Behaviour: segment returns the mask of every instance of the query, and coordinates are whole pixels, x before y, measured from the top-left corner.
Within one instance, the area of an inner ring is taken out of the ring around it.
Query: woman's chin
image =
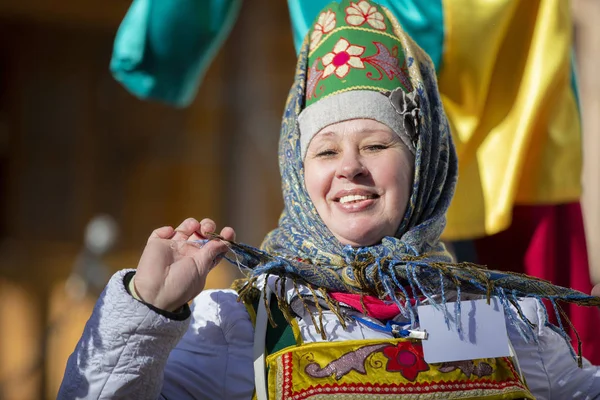
[[[384,236],[380,235],[370,235],[366,234],[360,235],[339,235],[335,234],[336,238],[344,245],[349,245],[353,247],[366,247],[375,245],[381,242]]]

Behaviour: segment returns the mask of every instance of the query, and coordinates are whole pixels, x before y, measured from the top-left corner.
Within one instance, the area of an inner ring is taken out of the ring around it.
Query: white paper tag
[[[503,357],[510,355],[504,310],[498,299],[493,297],[488,305],[486,299],[461,301],[461,312],[460,317],[462,330],[459,334],[455,317],[455,302],[445,304],[449,325],[445,321],[443,307],[445,306],[440,304],[438,309],[431,305],[418,306],[418,310],[420,329],[426,331],[428,335],[427,340],[422,341],[425,362],[431,363],[449,362],[485,358]]]

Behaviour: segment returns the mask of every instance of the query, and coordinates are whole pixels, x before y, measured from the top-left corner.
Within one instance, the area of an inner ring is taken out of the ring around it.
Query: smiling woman
[[[278,227],[267,235],[260,250],[234,242],[235,232],[226,226],[217,236],[213,220],[186,219],[175,229],[166,226],[153,231],[136,270],[125,270],[114,275],[101,297],[68,364],[59,398],[161,398],[260,399],[487,399],[494,400],[593,397],[600,396],[600,370],[577,356],[568,343],[557,301],[599,306],[598,298],[521,275],[493,271],[471,264],[455,264],[440,239],[457,178],[457,158],[430,60],[386,9],[368,0],[332,2],[321,12],[304,41],[282,123],[279,156],[284,204]],[[235,254],[232,261],[248,270],[248,276],[231,290],[203,290],[207,273],[229,249]],[[560,321],[558,327],[550,323],[543,300],[548,299]],[[447,351],[465,346],[470,345],[468,351]],[[502,328],[484,332],[489,325]]]
[[[380,242],[383,237],[395,235],[405,212],[410,193],[414,167],[414,157],[395,132],[387,126],[377,121],[368,119],[352,119],[330,125],[324,128],[313,137],[309,145],[305,159],[305,182],[309,196],[319,215],[332,233],[341,243],[353,246],[369,246]]]

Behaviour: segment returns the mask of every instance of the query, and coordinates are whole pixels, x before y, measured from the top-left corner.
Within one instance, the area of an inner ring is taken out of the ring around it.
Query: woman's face
[[[305,174],[305,183],[310,197],[323,221],[336,238],[345,245],[364,246],[376,244],[385,236],[393,236],[398,228],[404,215],[409,197],[413,178],[414,158],[398,136],[387,126],[374,120],[366,119],[354,119],[330,125],[324,128],[315,135],[309,144],[304,162]]]

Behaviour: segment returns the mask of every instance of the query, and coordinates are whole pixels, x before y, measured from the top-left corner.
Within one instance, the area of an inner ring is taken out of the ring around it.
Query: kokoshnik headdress
[[[285,108],[280,136],[279,157],[284,204],[278,227],[267,235],[260,250],[231,242],[230,247],[235,256],[231,261],[252,270],[239,291],[242,301],[256,292],[256,280],[263,275],[274,275],[320,292],[334,311],[337,303],[326,293],[343,292],[388,298],[396,302],[403,314],[416,324],[416,308],[424,297],[434,304],[445,303],[450,292],[457,293],[455,312],[459,315],[461,293],[497,296],[524,339],[534,338],[532,326],[520,310],[518,298],[535,297],[545,311],[543,299],[549,300],[559,324],[546,323],[570,342],[560,317],[565,317],[558,303],[565,302],[588,306],[600,306],[599,298],[521,274],[489,270],[484,267],[468,263],[455,263],[439,239],[445,225],[445,215],[454,191],[457,174],[457,161],[448,123],[437,87],[435,71],[431,60],[408,36],[388,10],[368,0],[333,2],[318,16],[305,41],[297,63],[296,74]],[[327,124],[353,118],[372,118],[384,123],[397,133],[415,157],[415,171],[411,194],[404,218],[393,237],[384,237],[378,245],[356,248],[342,245],[325,226],[309,197],[304,182],[303,156],[312,136]],[[283,313],[291,318],[283,293],[275,293]]]

